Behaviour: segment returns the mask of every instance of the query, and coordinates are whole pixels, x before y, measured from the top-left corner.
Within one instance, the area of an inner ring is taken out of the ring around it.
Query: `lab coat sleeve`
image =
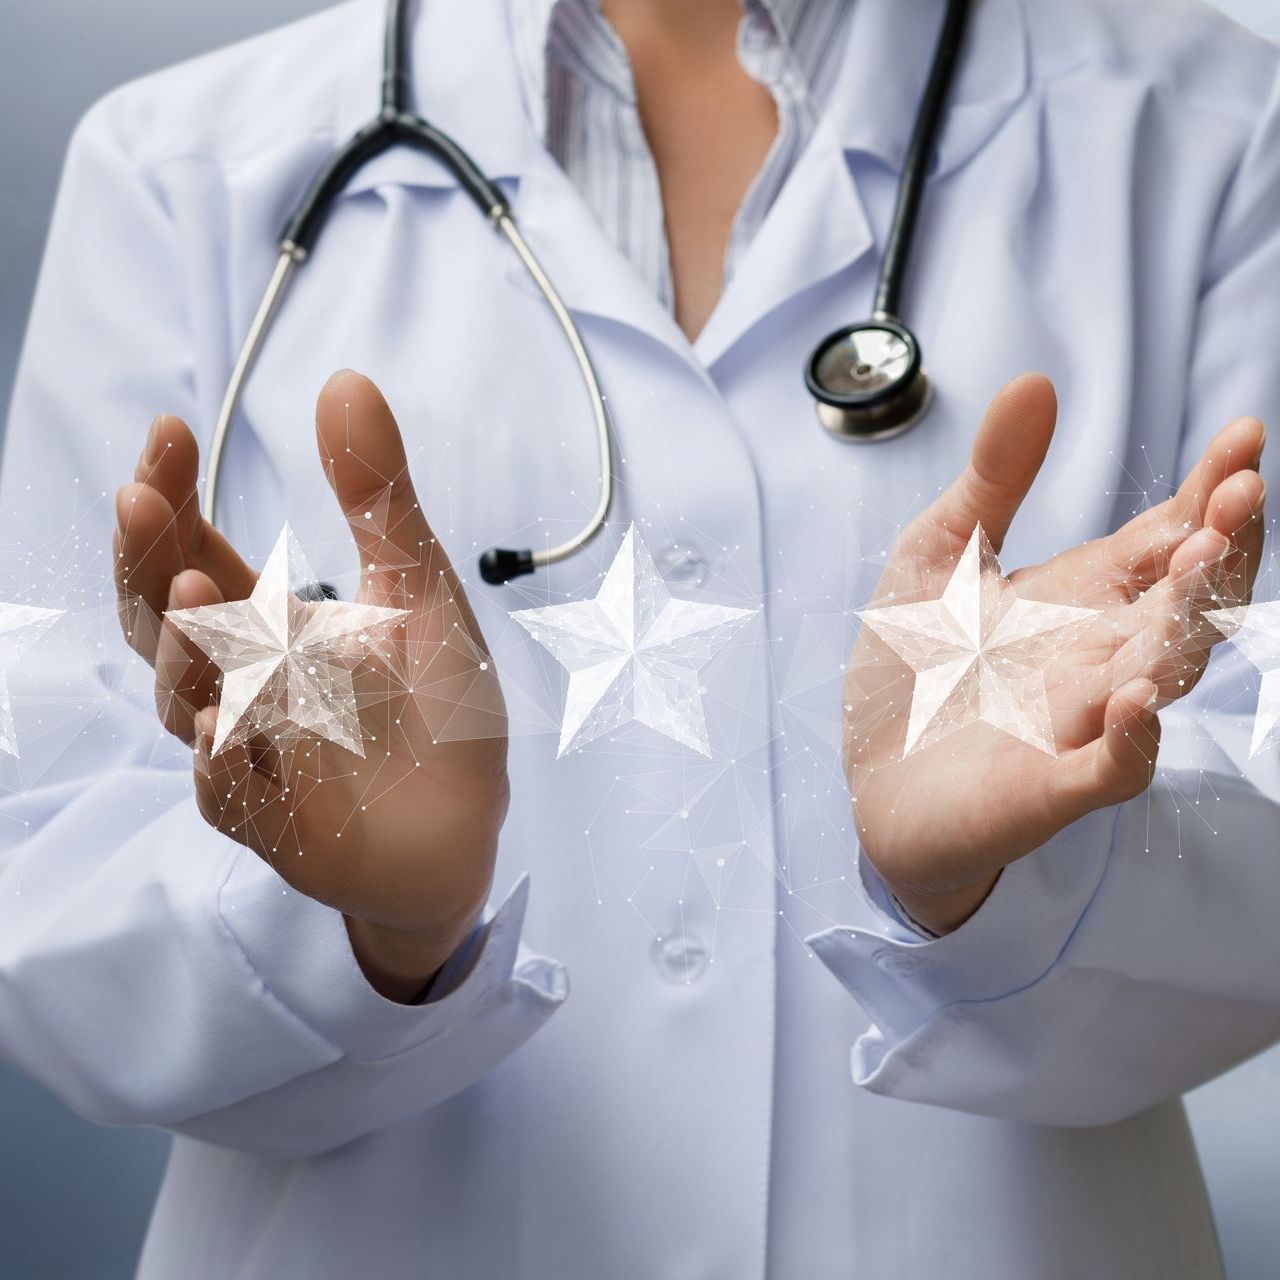
[[[121,642],[112,604],[110,549],[114,486],[127,479],[152,414],[168,409],[199,423],[209,379],[226,375],[218,331],[228,322],[209,243],[193,246],[177,232],[185,208],[218,200],[217,177],[206,157],[162,159],[166,183],[131,153],[129,138],[149,104],[128,93],[98,105],[77,131],[65,171],[17,381],[6,444],[1,535],[10,566],[25,566],[26,602],[78,606],[11,675],[24,777],[0,798],[0,1054],[96,1121],[162,1125],[245,1150],[285,1157],[321,1152],[432,1106],[482,1079],[540,1027],[566,996],[564,970],[520,945],[528,882],[521,880],[474,936],[450,990],[420,1007],[383,1000],[366,982],[351,952],[341,914],[293,892],[264,862],[203,824],[192,797],[189,753],[169,742],[156,722],[147,669]]]
[[[1196,693],[1162,712],[1161,768],[1150,791],[1119,807],[1093,813],[1003,872],[991,895],[970,920],[948,936],[928,941],[902,918],[865,857],[860,876],[880,926],[870,929],[834,928],[809,939],[816,952],[863,1006],[873,1024],[852,1051],[855,1081],[876,1093],[1003,1117],[1062,1125],[1091,1125],[1117,1120],[1206,1081],[1280,1038],[1280,752],[1248,758],[1258,676],[1233,647],[1223,644]],[[1218,428],[1244,412],[1280,423],[1280,367],[1273,352],[1280,329],[1280,122],[1274,96],[1226,195],[1203,275],[1186,408],[1182,468],[1188,470]],[[1274,535],[1264,558],[1260,589],[1267,599],[1277,594]],[[1263,469],[1272,497],[1280,492],[1280,452],[1273,438]]]

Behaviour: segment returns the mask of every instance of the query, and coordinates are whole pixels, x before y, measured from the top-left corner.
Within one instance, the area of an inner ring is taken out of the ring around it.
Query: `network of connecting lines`
[[[191,767],[190,745],[172,741],[147,698],[151,676],[137,640],[171,626],[218,672],[216,727],[204,767],[210,779],[226,778],[219,825],[280,870],[288,885],[322,822],[326,838],[356,840],[370,813],[395,811],[421,776],[484,744],[510,738],[513,753],[572,790],[589,762],[593,786],[574,845],[558,855],[579,869],[596,904],[635,913],[658,940],[670,936],[694,901],[715,913],[774,911],[797,940],[844,917],[856,892],[858,777],[882,769],[904,795],[941,769],[958,767],[995,737],[1045,771],[1097,733],[1097,711],[1124,671],[1157,672],[1173,698],[1210,672],[1243,706],[1255,756],[1280,738],[1280,610],[1274,549],[1258,565],[1235,553],[1203,565],[1171,595],[1153,564],[1122,565],[1112,580],[1058,573],[1050,591],[1031,568],[1007,573],[981,527],[959,530],[944,544],[913,548],[904,521],[865,508],[808,512],[826,528],[834,573],[829,600],[805,600],[797,633],[771,635],[771,620],[791,581],[784,549],[766,576],[763,597],[744,589],[740,547],[718,547],[693,516],[629,491],[623,470],[616,514],[570,576],[488,591],[472,579],[476,539],[448,513],[416,544],[394,525],[389,496],[404,477],[386,476],[386,494],[368,499],[359,557],[315,461],[296,523],[245,520],[245,553],[261,574],[247,599],[160,616],[130,596],[118,607],[111,585],[110,489],[87,493],[67,477],[67,527],[52,540],[10,545],[0,619],[0,672],[11,684],[15,714],[0,704],[5,791],[18,798],[98,726],[112,763],[126,756],[164,773]],[[1188,495],[1156,475],[1134,483],[1133,509],[1174,548]],[[1217,793],[1203,770],[1188,791],[1185,770],[1177,778],[1179,820],[1214,830]],[[409,465],[429,505],[451,442],[411,449]],[[685,542],[717,551],[693,578],[664,552]],[[40,527],[19,510],[37,496],[19,489],[6,522],[11,531]],[[549,522],[502,532],[511,542],[556,537]],[[763,875],[773,884],[770,904],[742,886]],[[337,600],[315,592],[320,576],[341,579]],[[18,845],[22,823],[4,811]],[[742,690],[767,688],[758,705]]]

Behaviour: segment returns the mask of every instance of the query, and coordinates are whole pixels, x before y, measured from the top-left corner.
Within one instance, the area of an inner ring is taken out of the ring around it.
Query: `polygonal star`
[[[1000,570],[1000,565],[980,525],[974,531],[940,599],[862,610],[858,616],[916,672],[903,756],[973,722],[983,721],[1052,755],[1057,755],[1043,673],[1047,634],[1085,622],[1097,614],[1094,610],[1019,598]]]
[[[393,626],[408,615],[403,610],[333,601],[305,601],[291,591],[290,584],[314,581],[286,523],[249,599],[167,612],[167,618],[218,666],[223,673],[212,754],[261,732],[277,743],[307,734],[331,741],[362,757],[364,750],[351,671],[372,644],[382,641]]]
[[[52,624],[62,615],[63,611],[18,604],[0,604],[0,752],[16,757],[18,753],[15,728],[7,682],[7,672],[37,641]]]
[[[1261,682],[1251,741],[1250,758],[1255,757],[1266,748],[1280,745],[1280,600],[1208,611],[1203,616],[1227,637],[1261,673]]]
[[[710,755],[698,673],[756,610],[696,603],[672,597],[634,525],[630,526],[595,599],[519,611],[511,616],[570,672],[569,684],[557,756],[633,719],[704,755]]]

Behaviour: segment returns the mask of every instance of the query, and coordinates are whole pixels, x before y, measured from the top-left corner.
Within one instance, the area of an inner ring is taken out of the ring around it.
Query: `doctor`
[[[419,110],[462,140],[501,188],[587,339],[615,420],[619,488],[610,524],[581,555],[504,588],[479,581],[474,559],[488,545],[545,545],[588,517],[599,477],[577,370],[541,297],[443,165],[394,150],[356,174],[276,321],[228,446],[219,533],[197,514],[198,477],[224,386],[299,189],[377,100],[381,5],[362,0],[122,89],[91,111],[73,140],[13,403],[5,465],[6,542],[15,556],[63,555],[68,597],[115,569],[127,639],[144,659],[98,637],[73,669],[48,649],[47,699],[97,707],[91,723],[3,811],[11,852],[0,868],[0,1050],[94,1120],[170,1127],[180,1134],[144,1251],[143,1277],[576,1277],[1208,1278],[1220,1274],[1212,1224],[1179,1094],[1280,1038],[1280,762],[1248,755],[1252,676],[1233,650],[1211,652],[1198,609],[1244,597],[1266,550],[1262,417],[1280,415],[1280,140],[1276,52],[1195,3],[976,3],[935,155],[905,306],[926,352],[937,398],[918,428],[861,449],[821,431],[800,373],[816,340],[866,313],[942,6],[937,0],[556,0],[424,1],[410,32]],[[246,596],[285,518],[344,599],[430,598],[412,625],[466,631],[458,675],[503,682],[509,742],[488,684],[486,726],[404,731],[386,752],[395,785],[374,805],[334,770],[273,828],[286,775],[259,751],[210,752],[216,675],[156,614]],[[900,673],[863,637],[843,700],[856,823],[837,758],[850,612],[907,590],[937,595],[978,522],[1031,598],[1108,610],[1124,630],[1112,653],[1064,649],[1057,760],[977,724],[901,762],[869,724],[903,730]],[[709,759],[633,725],[555,759],[560,669],[509,622],[512,609],[591,598],[632,521],[677,596],[762,609],[758,625],[706,672]],[[32,698],[19,740],[52,734]]]

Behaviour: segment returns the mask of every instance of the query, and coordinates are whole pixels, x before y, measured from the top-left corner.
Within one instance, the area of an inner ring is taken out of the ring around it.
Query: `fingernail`
[[[152,422],[147,435],[142,456],[142,463],[148,467],[154,466],[158,460],[160,427],[162,420],[162,415],[157,415]]]
[[[174,609],[179,607],[178,596],[176,588],[176,577],[170,580],[168,592],[167,603],[167,609]]]

